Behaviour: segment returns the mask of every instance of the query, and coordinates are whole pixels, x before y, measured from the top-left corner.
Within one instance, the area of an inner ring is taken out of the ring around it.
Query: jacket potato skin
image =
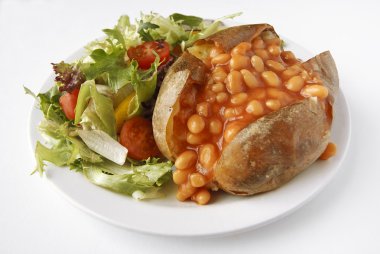
[[[315,72],[319,74],[319,76],[323,82],[323,84],[327,87],[329,91],[328,102],[332,106],[335,100],[339,87],[339,80],[338,73],[333,57],[329,51],[326,51],[319,54],[305,62],[306,66],[311,69]]]
[[[271,114],[264,116],[243,129],[223,151],[221,156],[214,170],[214,178],[219,187],[228,192],[238,195],[251,195],[272,190],[282,185],[311,165],[321,155],[328,143],[330,135],[330,125],[323,106],[316,98],[309,98],[297,103],[283,108]]]
[[[255,38],[259,36],[263,31],[267,30],[272,32],[277,35],[274,30],[272,26],[268,24],[253,24],[249,25],[246,25],[231,27],[218,32],[203,40],[207,42],[214,42],[218,46],[222,47],[225,52],[229,51],[238,44],[242,42],[251,42]]]
[[[311,68],[318,73],[324,84],[329,90],[329,95],[326,106],[315,98],[308,98],[267,115],[250,124],[236,135],[234,139],[224,150],[214,169],[214,179],[218,186],[225,191],[237,195],[251,195],[272,190],[283,185],[310,166],[324,151],[329,141],[332,119],[331,109],[339,86],[339,81],[336,67],[330,52],[326,51],[307,61]]]
[[[204,82],[206,73],[206,67],[201,60],[186,52],[184,52],[170,68],[164,79],[159,92],[153,114],[152,121],[154,137],[159,149],[164,156],[170,160],[174,161],[178,154],[173,136],[172,119],[173,111],[176,103],[181,93],[189,82],[201,84]]]
[[[308,67],[319,73],[320,77],[329,91],[329,96],[324,103],[314,98],[308,98],[264,116],[250,124],[236,135],[233,141],[224,148],[221,155],[214,168],[214,181],[217,186],[225,191],[235,195],[251,195],[272,190],[281,186],[311,165],[324,151],[329,141],[332,118],[332,109],[339,83],[337,71],[331,54],[327,51],[320,54],[306,62]],[[153,116],[153,122],[154,136],[157,144],[164,156],[171,160],[175,159],[179,154],[176,148],[172,130],[172,119],[176,102],[187,84],[189,79],[201,85],[206,76],[206,66],[200,60],[188,53],[184,53],[171,68],[164,80],[158,96]],[[211,41],[228,51],[241,42],[249,42],[266,30],[274,32],[273,27],[267,24],[258,24],[227,28],[202,41]]]

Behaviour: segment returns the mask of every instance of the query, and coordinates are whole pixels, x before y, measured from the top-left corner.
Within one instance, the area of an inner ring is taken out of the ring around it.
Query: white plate
[[[96,217],[118,226],[137,231],[153,234],[172,236],[210,236],[230,234],[260,227],[272,222],[289,214],[309,201],[326,186],[337,172],[347,152],[350,136],[351,125],[348,105],[341,90],[335,104],[335,116],[332,133],[332,141],[336,143],[338,148],[338,154],[334,157],[327,161],[317,161],[307,170],[299,175],[289,183],[274,191],[250,197],[238,197],[220,193],[214,194],[212,203],[205,206],[199,206],[191,202],[178,202],[175,198],[175,186],[166,187],[168,195],[162,199],[143,201],[137,201],[127,196],[117,194],[92,184],[80,174],[67,169],[49,165],[46,171],[46,179],[68,200],[77,207]],[[37,130],[38,124],[42,118],[41,113],[35,106],[31,112],[30,125],[30,132],[31,142],[34,147],[37,140],[41,138]],[[312,58],[312,54],[292,41],[285,39],[287,47],[293,51],[298,57],[305,59]],[[42,87],[41,91],[46,91],[53,85],[54,75],[52,74]],[[78,59],[83,53],[82,49],[71,56],[68,61]]]

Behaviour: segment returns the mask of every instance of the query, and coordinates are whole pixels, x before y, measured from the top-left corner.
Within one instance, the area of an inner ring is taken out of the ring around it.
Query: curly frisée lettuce
[[[47,91],[47,92],[36,95],[29,89],[25,87],[24,88],[25,93],[30,95],[34,97],[38,102],[40,110],[43,112],[45,119],[51,120],[56,122],[59,123],[63,123],[68,120],[67,119],[61,108],[59,104],[59,97],[61,96],[57,86],[54,86]]]
[[[123,123],[136,116],[143,116],[148,120],[151,116],[162,77],[181,51],[189,47],[196,41],[223,29],[222,20],[234,17],[241,14],[234,14],[211,22],[195,16],[190,16],[177,13],[164,17],[156,13],[142,14],[133,24],[128,16],[121,16],[113,28],[103,30],[105,38],[91,42],[86,47],[87,52],[83,57],[72,63],[60,62],[52,65],[56,76],[51,88],[47,92],[36,94],[24,87],[25,92],[36,99],[44,117],[39,126],[39,130],[45,141],[37,142],[35,150],[36,164],[35,172],[43,173],[47,162],[79,171],[92,183],[119,193],[130,195],[137,199],[154,198],[161,196],[160,189],[171,177],[172,162],[153,158],[144,161],[135,161],[128,157],[128,149],[119,143],[118,131]],[[129,55],[127,50],[134,50],[143,45],[159,44],[165,45],[166,56],[157,48],[150,48],[148,65],[144,67],[139,54]]]
[[[90,149],[83,141],[76,136],[78,131],[73,127],[67,127],[67,123],[60,125],[53,121],[49,120],[43,120],[39,128],[42,135],[48,140],[51,147],[44,146],[39,142],[37,142],[35,154],[37,164],[36,169],[31,173],[38,172],[43,174],[46,160],[58,166],[68,166],[72,169],[75,169],[82,172],[87,179],[93,183],[100,186],[119,193],[130,195],[136,199],[158,198],[163,195],[160,191],[160,187],[171,178],[172,162],[168,161],[164,162],[160,162],[158,158],[151,158],[142,163],[131,160],[127,164],[119,165],[104,158]],[[111,146],[110,151],[114,150]]]
[[[136,199],[158,198],[163,195],[160,191],[160,187],[168,181],[171,177],[171,173],[172,164],[170,161],[164,162],[159,162],[158,159],[149,159],[142,165],[137,166],[132,164],[128,165],[120,166],[113,163],[107,162],[95,164],[87,163],[83,163],[83,173],[88,180],[95,184],[119,193],[130,195]]]
[[[96,79],[96,80],[106,84],[115,91],[116,91],[131,82],[130,77],[130,70],[124,60],[125,49],[116,47],[114,44],[111,44],[111,49],[108,49],[109,53],[104,49],[98,48],[91,52],[89,56],[91,58],[91,62],[87,62],[81,63],[81,69],[84,73],[87,80]]]
[[[50,146],[50,147],[45,146],[38,141],[35,150],[35,155],[37,163],[36,167],[32,174],[36,172],[43,173],[45,165],[44,161],[50,162],[58,166],[69,166],[75,163],[78,158],[91,163],[98,163],[103,161],[102,157],[91,150],[76,136],[74,127],[69,127],[69,122],[60,125],[59,123],[51,120],[44,119],[39,126],[39,130],[41,134]]]
[[[140,44],[144,41],[164,40],[169,43],[171,47],[178,45],[182,45],[182,50],[199,39],[205,38],[224,28],[222,21],[227,19],[231,19],[237,16],[241,15],[241,13],[237,13],[225,16],[210,22],[210,20],[205,20],[199,17],[186,15],[175,13],[166,18],[156,13],[150,12],[152,13],[145,14],[141,13],[140,18],[134,24],[130,22],[130,18],[126,15],[120,17],[116,26],[112,29],[104,29],[103,31],[107,36],[107,38],[103,40],[96,40],[88,44],[86,48],[90,54],[96,50],[101,49],[108,54],[110,54],[118,49],[127,49]]]

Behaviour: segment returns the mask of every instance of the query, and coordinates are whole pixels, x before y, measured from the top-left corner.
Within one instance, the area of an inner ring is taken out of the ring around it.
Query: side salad
[[[65,166],[82,173],[90,182],[116,192],[129,195],[137,199],[155,198],[161,196],[160,189],[171,177],[172,162],[163,159],[154,141],[151,120],[153,109],[160,85],[168,68],[182,52],[196,41],[223,29],[222,20],[235,17],[240,14],[230,15],[211,22],[198,17],[174,13],[166,18],[156,13],[143,14],[132,24],[128,16],[121,16],[113,29],[103,29],[105,38],[91,42],[85,47],[87,52],[83,57],[72,63],[60,62],[52,65],[56,76],[51,88],[46,92],[35,94],[24,86],[26,93],[34,96],[44,117],[38,128],[44,139],[45,143],[37,142],[35,150],[36,166],[34,172],[43,173],[47,162],[60,166]]]

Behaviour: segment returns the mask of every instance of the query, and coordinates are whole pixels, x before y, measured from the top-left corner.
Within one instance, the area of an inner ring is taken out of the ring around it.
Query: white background
[[[380,3],[376,1],[294,1],[290,2],[280,1],[179,1],[84,1],[30,0],[0,1],[0,204],[0,253],[206,253],[380,253],[380,61]],[[270,23],[282,34],[315,53],[330,49],[336,61],[341,79],[341,87],[349,103],[352,119],[352,140],[348,155],[337,177],[312,201],[291,215],[277,222],[254,231],[227,237],[212,239],[194,239],[161,237],[139,234],[115,227],[92,217],[72,206],[52,189],[45,180],[29,175],[35,164],[28,136],[28,118],[33,102],[32,98],[23,95],[22,84],[37,92],[51,72],[50,63],[60,61],[91,40],[102,35],[101,29],[113,26],[122,13],[135,17],[142,11],[146,12],[151,10],[167,15],[173,12],[179,12],[213,18],[240,11],[245,13],[236,20],[243,23]]]

